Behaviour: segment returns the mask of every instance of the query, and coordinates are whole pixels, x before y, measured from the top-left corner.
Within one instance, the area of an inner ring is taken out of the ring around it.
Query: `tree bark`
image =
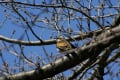
[[[96,37],[96,39],[91,41],[90,43],[85,46],[75,49],[71,50],[66,52],[67,54],[61,58],[42,67],[35,70],[30,71],[26,72],[22,72],[14,75],[10,75],[6,77],[0,77],[0,80],[41,80],[47,78],[52,77],[57,74],[66,70],[73,67],[87,59],[91,58],[92,56],[93,58],[100,54],[100,52],[113,43],[120,43],[120,25],[117,25],[119,26],[103,31],[103,33],[102,33]]]

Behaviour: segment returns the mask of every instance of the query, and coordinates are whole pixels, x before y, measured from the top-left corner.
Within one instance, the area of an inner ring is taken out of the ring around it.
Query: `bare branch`
[[[29,46],[35,46],[42,45],[46,45],[55,44],[56,43],[56,39],[46,40],[45,39],[42,43],[39,41],[25,41],[21,40],[13,39],[0,35],[0,40],[3,40],[7,42],[18,44]],[[68,41],[74,40],[78,40],[85,39],[91,37],[95,34],[97,35],[101,33],[102,31],[102,29],[101,29],[87,33],[80,33],[80,34],[75,36],[71,36],[72,39],[68,38],[70,39],[67,38]],[[106,30],[111,28],[108,27],[105,28]]]

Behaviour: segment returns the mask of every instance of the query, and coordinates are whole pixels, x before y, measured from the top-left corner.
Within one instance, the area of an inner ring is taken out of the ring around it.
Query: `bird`
[[[73,44],[66,40],[63,36],[59,36],[56,41],[56,46],[60,53],[61,52],[65,52],[72,49],[76,48]]]

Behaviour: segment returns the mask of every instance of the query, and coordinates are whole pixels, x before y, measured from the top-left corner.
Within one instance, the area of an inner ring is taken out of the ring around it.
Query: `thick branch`
[[[72,54],[67,54],[67,55],[59,59],[58,59],[54,62],[48,64],[44,66],[39,70],[33,70],[28,72],[24,72],[14,75],[6,77],[1,77],[0,80],[8,80],[6,79],[11,80],[40,80],[50,77],[54,76],[54,75],[66,70],[75,66],[85,60],[96,54],[97,55],[103,50],[107,47],[111,45],[113,43],[120,43],[120,25],[112,29],[108,30],[104,32],[100,35],[97,37],[99,37],[98,39],[100,40],[91,43],[78,49],[74,49],[73,52],[69,52]],[[104,34],[106,36],[101,36]],[[105,38],[102,38],[103,37]]]

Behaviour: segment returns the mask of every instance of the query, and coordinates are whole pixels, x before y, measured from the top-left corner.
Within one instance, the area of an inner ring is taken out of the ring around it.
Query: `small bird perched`
[[[59,52],[64,52],[68,50],[70,50],[76,48],[74,45],[61,36],[60,35],[57,39],[56,44],[56,46],[59,50]]]

